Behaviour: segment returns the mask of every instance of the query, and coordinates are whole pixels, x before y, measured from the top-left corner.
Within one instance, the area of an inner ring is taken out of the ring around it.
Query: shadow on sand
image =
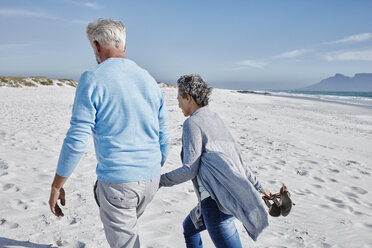
[[[19,241],[11,239],[0,237],[0,247],[3,248],[21,247],[34,248],[57,248],[57,247],[52,245],[52,244],[47,245],[43,244],[38,244],[27,241]]]

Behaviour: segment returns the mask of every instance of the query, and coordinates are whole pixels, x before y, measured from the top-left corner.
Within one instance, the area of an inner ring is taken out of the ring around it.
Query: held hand
[[[50,196],[49,203],[51,211],[55,216],[60,217],[60,216],[63,217],[64,215],[62,211],[57,202],[59,200],[61,201],[61,205],[64,206],[65,206],[65,192],[63,188],[60,188],[60,189],[52,187]]]
[[[264,196],[270,199],[272,196],[272,195],[269,189],[265,189],[265,191],[263,193]]]

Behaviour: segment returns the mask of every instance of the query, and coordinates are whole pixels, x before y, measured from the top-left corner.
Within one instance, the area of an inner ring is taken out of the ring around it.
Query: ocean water
[[[372,108],[372,92],[345,92],[323,91],[272,91],[268,92],[272,95],[277,96],[291,97],[298,98],[313,100],[317,100],[338,103],[352,105],[363,107]]]

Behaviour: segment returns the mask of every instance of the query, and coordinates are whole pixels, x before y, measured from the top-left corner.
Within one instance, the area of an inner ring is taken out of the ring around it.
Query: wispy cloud
[[[22,47],[27,46],[27,44],[0,44],[0,51],[12,49]]]
[[[272,62],[272,61],[282,59],[292,59],[302,55],[311,51],[313,50],[305,49],[296,49],[298,50],[294,50],[281,53],[277,55],[272,56],[266,59],[260,60],[244,60],[239,62],[238,64],[241,66],[246,66],[254,68],[262,68],[266,66]]]
[[[288,60],[296,58],[306,54],[312,54],[320,53],[320,51],[325,49],[324,45],[335,44],[345,44],[361,42],[365,41],[372,40],[372,33],[361,33],[359,34],[352,35],[341,39],[329,42],[326,42],[316,45],[312,48],[304,48],[288,51],[259,60],[250,60],[250,59],[238,62],[237,64],[243,67],[262,68],[279,60]],[[324,52],[319,56],[329,61],[372,61],[372,49],[368,50],[341,51],[331,52]]]
[[[0,16],[12,16],[31,17],[36,18],[55,19],[60,19],[42,12],[37,12],[28,10],[20,9],[0,9]]]
[[[306,53],[310,51],[311,50],[305,49],[296,49],[298,50],[287,51],[289,52],[284,52],[278,55],[273,56],[270,58],[275,59],[288,59],[297,57]]]
[[[73,24],[86,25],[90,22],[89,21],[76,19],[74,20],[69,20],[47,14],[43,12],[38,12],[21,9],[0,9],[0,16],[11,17],[24,17],[37,18],[41,18],[55,20],[72,23]]]
[[[101,9],[102,7],[102,6],[92,2],[84,2],[83,5],[84,6],[88,8],[97,9]]]
[[[361,42],[365,41],[372,40],[372,33],[360,33],[362,34],[357,34],[353,35],[337,40],[329,42],[325,42],[324,44],[337,44],[348,43]]]
[[[261,61],[249,60],[245,60],[238,63],[241,66],[246,66],[256,68],[261,68],[265,67],[268,63],[269,62]]]
[[[77,20],[72,20],[71,23],[76,24],[84,25],[88,25],[89,23],[89,21],[85,20],[81,20],[75,19]]]
[[[94,2],[82,1],[72,1],[72,3],[76,4],[76,5],[88,8],[95,9],[102,9],[103,7],[103,6],[98,4]]]
[[[0,50],[5,50],[10,49],[16,47],[16,45],[14,44],[0,44]]]
[[[324,56],[326,60],[331,61],[372,61],[372,49],[368,50],[350,51],[342,51],[329,53]]]

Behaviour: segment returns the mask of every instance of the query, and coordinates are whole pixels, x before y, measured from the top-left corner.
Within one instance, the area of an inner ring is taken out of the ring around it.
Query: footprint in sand
[[[342,209],[346,209],[350,211],[351,212],[353,212],[353,208],[345,204],[336,204],[337,207]]]
[[[369,172],[361,170],[358,171],[363,175],[365,175],[370,176],[371,174]]]
[[[368,228],[372,229],[372,224],[365,223],[364,225]]]
[[[346,165],[358,165],[360,164],[356,161],[354,161],[348,160],[346,163]]]
[[[39,217],[41,218],[43,223],[46,225],[50,225],[51,221],[50,223],[50,216],[47,217],[47,216],[43,214]]]
[[[4,160],[0,159],[0,171],[5,170],[9,169],[8,168],[8,165]]]
[[[13,184],[5,184],[3,187],[3,191],[8,191],[13,190],[11,191],[16,192],[20,191],[20,188],[19,187],[15,187],[15,185]]]
[[[316,165],[317,163],[318,165],[318,162],[310,160],[305,160],[305,162]]]
[[[271,168],[275,170],[281,170],[281,168],[277,166],[273,165],[271,165]]]
[[[328,205],[322,204],[318,206],[322,207],[321,208],[325,209],[329,209],[332,208]]]
[[[357,193],[360,194],[364,195],[365,194],[369,192],[359,187],[354,186],[350,188],[352,189],[352,190]]]
[[[298,189],[300,190],[296,190],[292,191],[295,193],[293,194],[302,195],[314,195],[313,191],[312,191],[308,189]]]
[[[274,163],[284,166],[285,164],[286,166],[286,161],[284,160],[279,159],[279,160]]]
[[[57,241],[56,239],[56,244],[58,247],[63,246],[67,246],[71,244],[67,241],[63,241],[65,240],[58,239]]]
[[[27,210],[28,209],[28,205],[24,202],[23,201],[18,199],[19,200],[11,200],[11,206],[15,209]]]
[[[357,195],[351,192],[341,192],[344,193],[347,197],[356,199],[359,197]]]
[[[332,197],[328,197],[328,195],[326,198],[331,201],[338,204],[342,204],[343,202],[343,201]]]
[[[329,169],[329,170],[334,173],[338,173],[341,172],[337,169]]]
[[[3,138],[6,136],[6,133],[2,131],[1,133],[0,131],[0,137]]]
[[[78,201],[80,201],[82,203],[86,203],[86,198],[82,196],[82,195],[78,193],[77,195],[78,199]]]
[[[314,187],[320,189],[318,188],[323,188],[323,186],[317,184],[313,184]]]
[[[0,222],[0,228],[13,229],[18,228],[19,226],[19,224],[10,222],[5,219],[1,219]]]
[[[332,182],[337,183],[338,181],[337,180],[333,178],[331,178],[327,179]]]
[[[8,172],[2,172],[1,174],[0,172],[0,177],[8,175]]]
[[[325,198],[329,200],[334,203],[335,203],[335,206],[342,209],[346,209],[350,211],[351,212],[353,212],[353,208],[351,206],[344,204],[345,203],[341,200],[336,198],[331,197],[327,197]]]
[[[353,214],[357,216],[361,216],[365,214],[364,213],[357,211],[353,211]]]
[[[70,220],[70,225],[77,224],[77,223],[81,223],[81,218],[77,217],[72,217],[71,222]]]
[[[314,177],[312,178],[319,182],[323,183],[326,182],[322,179],[318,177]]]
[[[186,192],[190,193],[194,193],[195,192],[193,188],[190,188],[186,190],[188,191]]]

